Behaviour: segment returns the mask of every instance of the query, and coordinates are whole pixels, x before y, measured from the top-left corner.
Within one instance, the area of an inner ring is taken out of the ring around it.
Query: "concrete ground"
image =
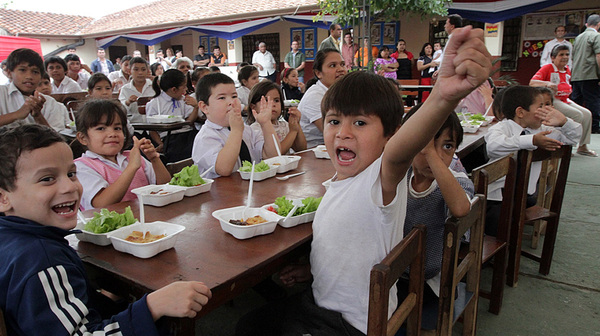
[[[551,270],[549,276],[541,276],[538,272],[538,264],[526,258],[522,258],[518,286],[514,288],[505,287],[504,301],[500,315],[495,315],[488,312],[488,301],[480,298],[477,329],[477,336],[600,336],[600,240],[600,158],[583,157],[577,154],[572,158],[557,240]],[[235,325],[240,316],[264,303],[263,299],[252,290],[197,321],[195,334],[207,336],[226,336],[234,334]],[[600,153],[600,135],[593,135],[590,148]],[[487,267],[482,274],[482,284],[489,284],[491,269]],[[454,330],[454,335],[460,335],[461,326],[457,325]],[[524,247],[530,242],[524,241]]]

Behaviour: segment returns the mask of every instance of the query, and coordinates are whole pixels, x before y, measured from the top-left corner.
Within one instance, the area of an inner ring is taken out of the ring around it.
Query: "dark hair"
[[[326,58],[329,53],[333,53],[334,52],[339,54],[339,50],[332,48],[324,48],[320,50],[316,54],[313,65],[313,70],[317,70],[321,72],[322,72],[322,68],[324,64]]]
[[[443,133],[446,129],[450,130],[452,138],[455,142],[457,148],[462,143],[463,139],[464,132],[462,126],[458,117],[456,113],[452,112],[448,116],[435,135],[434,140],[438,139]],[[423,103],[419,103],[411,108],[405,115],[402,120],[402,124],[406,123],[406,121],[420,109]]]
[[[198,67],[192,72],[191,77],[191,82],[195,84],[205,75],[203,74],[211,71],[206,67]]]
[[[464,26],[463,20],[461,16],[457,14],[451,14],[446,18],[448,19],[450,24],[454,26],[456,28],[460,28]]]
[[[50,127],[37,124],[25,124],[14,128],[4,127],[0,128],[0,157],[2,157],[2,165],[0,165],[0,188],[10,192],[14,190],[17,177],[17,164],[18,160],[24,152],[29,152],[36,149],[48,147],[56,143],[65,143],[60,134],[55,131]]]
[[[557,45],[555,46],[554,46],[550,54],[551,58],[553,58],[557,57],[560,52],[560,51],[567,50],[570,52],[570,50],[568,46],[564,45]]]
[[[44,63],[45,68],[47,69],[48,66],[53,63],[57,63],[60,65],[61,65],[65,72],[67,71],[67,65],[64,59],[60,57],[56,56],[52,56],[48,58],[47,58]]]
[[[111,125],[116,118],[120,119],[125,139],[124,145],[121,151],[125,148],[127,148],[130,141],[130,135],[127,126],[127,120],[126,113],[122,105],[117,101],[109,99],[88,99],[81,109],[76,115],[76,125],[77,131],[87,136],[88,134],[88,130],[100,124],[103,118],[106,117],[105,125]]]
[[[321,106],[322,115],[324,121],[327,111],[334,110],[346,116],[367,115],[374,115],[379,117],[383,126],[384,132],[384,136],[392,136],[401,122],[401,118],[404,112],[403,106],[400,102],[402,101],[399,91],[385,78],[369,72],[363,71],[355,71],[343,77],[332,85],[326,93],[322,101]]]
[[[249,126],[256,121],[252,113],[251,104],[258,104],[263,96],[267,97],[266,96],[270,91],[274,89],[278,92],[280,100],[281,112],[284,108],[283,95],[280,86],[272,82],[267,80],[263,80],[254,86],[251,90],[248,97],[247,115],[248,115],[246,122]]]
[[[162,67],[162,64],[158,63],[153,63],[150,67],[152,75],[155,76],[157,76],[156,73],[157,68],[160,66]],[[164,69],[163,67],[163,71],[164,73]],[[131,61],[130,64],[131,66]]]
[[[50,78],[48,74],[49,73],[44,72],[41,76],[42,80],[50,80]]]
[[[396,89],[397,88],[399,91],[401,88],[401,87],[400,83],[396,80],[392,78],[388,77],[386,77],[390,83],[392,83]]]
[[[230,84],[235,85],[234,81],[228,76],[224,74],[220,73],[210,73],[201,78],[198,82],[196,86],[196,98],[198,102],[201,101],[208,105],[209,99],[212,93],[213,88],[220,84]]]
[[[427,42],[425,42],[419,54],[421,56],[426,56],[425,52],[425,48],[428,46],[430,46],[432,49],[432,55],[433,53],[433,45],[431,43]]]
[[[214,65],[212,66],[210,66],[209,69],[212,73],[219,73],[221,72],[219,67]]]
[[[92,74],[88,80],[88,91],[92,91],[95,86],[100,82],[104,81],[108,82],[111,86],[112,88],[112,83],[108,77],[104,74],[100,72],[95,72],[97,73]]]
[[[245,67],[243,66],[252,65],[247,62],[242,62],[238,64],[237,67],[237,72],[239,72],[241,68]]]
[[[126,61],[131,61],[133,57],[130,55],[126,55],[122,57],[121,60],[122,63]]]
[[[69,54],[64,57],[64,61],[67,63],[71,61],[81,62],[81,61],[78,55],[74,54]]]
[[[554,94],[552,90],[546,87],[536,87],[540,94],[545,95],[549,95],[551,99],[552,103],[554,99]]]
[[[148,62],[142,57],[132,57],[132,59],[130,61],[130,66],[133,67],[133,65],[137,63],[143,64],[147,66],[148,66]]]
[[[491,108],[495,118],[500,121],[500,120],[504,119],[504,115],[502,112],[502,100],[506,91],[506,89],[501,89],[503,90],[498,91],[494,97]]]
[[[199,45],[197,49],[201,49],[200,48],[206,49],[203,45]]]
[[[100,50],[105,51],[105,49],[101,47],[99,47],[98,46],[97,51],[102,51]]]
[[[221,49],[219,45],[215,45],[214,47],[213,45],[213,51],[215,49],[219,49],[220,50]]]
[[[247,65],[239,69],[238,76],[238,80],[240,83],[240,85],[243,85],[242,81],[245,80],[247,81],[252,75],[256,71],[258,74],[258,70],[255,66],[251,65]]]
[[[534,100],[537,96],[541,94],[539,90],[534,87],[519,85],[515,85],[517,86],[512,86],[504,90],[504,96],[502,100],[502,107],[501,111],[504,116],[509,119],[514,120],[517,108],[521,107],[526,110],[529,110],[529,107],[533,104]]]
[[[562,27],[566,32],[566,27],[563,25],[558,25],[560,26],[556,26],[554,30],[555,34],[557,30]]]
[[[331,31],[336,29],[336,26],[340,26],[341,29],[341,25],[337,23],[332,23],[329,27],[329,31]]]
[[[315,76],[308,80],[305,84],[305,92],[312,86],[318,82],[320,80]]]
[[[290,75],[293,70],[297,70],[294,68],[284,68],[282,72],[281,79],[283,83],[283,79],[285,78],[287,79]]]
[[[382,58],[381,54],[383,50],[384,51],[388,51],[389,53],[389,47],[385,46],[382,46],[379,51],[378,54],[378,58]]]
[[[152,86],[155,92],[154,98],[160,95],[161,91],[167,91],[172,88],[177,88],[182,85],[186,83],[186,76],[180,71],[176,69],[169,69],[163,73],[159,81],[159,77],[155,77],[153,81]]]
[[[31,49],[25,48],[21,48],[15,50],[10,53],[7,59],[7,70],[14,71],[17,66],[22,63],[27,63],[28,66],[37,66],[41,73],[45,72],[44,62],[41,56],[35,51]]]

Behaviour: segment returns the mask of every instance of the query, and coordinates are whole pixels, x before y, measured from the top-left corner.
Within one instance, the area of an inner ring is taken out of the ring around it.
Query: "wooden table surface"
[[[83,261],[106,280],[103,284],[119,283],[129,293],[138,297],[178,280],[195,280],[204,282],[212,291],[213,297],[200,313],[206,313],[235,297],[277,271],[289,261],[308,251],[313,231],[309,223],[286,229],[278,226],[273,233],[244,240],[238,240],[221,229],[219,221],[212,217],[212,211],[245,204],[249,182],[242,179],[237,172],[233,176],[217,178],[209,192],[192,197],[185,197],[182,201],[162,207],[145,206],[145,217],[147,222],[162,221],[184,225],[187,229],[179,235],[175,248],[163,252],[149,259],[142,259],[114,250],[112,246],[99,246],[85,242],[79,242],[73,235],[68,239],[80,255]],[[313,151],[303,153],[297,169],[278,176],[304,171],[305,174],[283,181],[272,178],[254,183],[253,208],[273,202],[279,195],[293,198],[322,196],[327,190],[320,184],[333,176],[334,170],[330,160],[316,159]],[[129,204],[137,217],[139,210],[138,201],[119,203],[106,208],[121,212]],[[108,288],[104,289],[119,291],[119,288]],[[85,215],[91,215],[92,211],[87,211]]]

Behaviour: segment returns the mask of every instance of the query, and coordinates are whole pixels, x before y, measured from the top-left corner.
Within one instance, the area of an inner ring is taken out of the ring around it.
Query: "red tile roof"
[[[71,15],[58,14],[43,12],[28,11],[5,9],[0,9],[0,27],[13,35],[21,34],[36,35],[60,35],[64,36],[75,35],[79,35],[83,28],[91,23],[94,19],[90,17]]]

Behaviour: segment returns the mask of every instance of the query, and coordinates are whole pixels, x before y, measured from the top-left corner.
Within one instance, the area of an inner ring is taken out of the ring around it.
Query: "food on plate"
[[[232,219],[228,222],[235,225],[246,226],[263,223],[267,222],[268,221],[258,215],[257,215],[253,217],[250,217],[245,220],[243,218],[239,220]]]
[[[178,173],[174,173],[173,177],[169,183],[171,185],[177,185],[179,186],[190,187],[199,185],[207,183],[200,176],[197,164],[191,166],[185,167]]]
[[[150,195],[165,195],[170,193],[166,191],[163,190],[165,189],[158,189],[160,190],[150,192]]]
[[[254,171],[257,172],[261,172],[266,171],[270,169],[270,167],[264,160],[259,163],[255,165]],[[239,168],[239,171],[244,172],[251,172],[252,168],[252,163],[248,161],[243,161],[242,163],[242,167]]]
[[[485,116],[484,116],[480,114],[474,114],[470,116],[471,121],[472,120],[481,121],[486,121],[486,120]]]
[[[316,211],[323,197],[313,198],[315,197],[308,197],[302,200],[303,206],[297,208],[296,212],[291,216],[296,216]],[[283,196],[277,198],[274,203],[277,207],[276,209],[272,207],[266,209],[275,212],[281,216],[287,216],[288,214],[294,207],[292,201],[287,199]]]
[[[84,230],[95,233],[106,233],[131,224],[137,222],[130,207],[128,206],[123,214],[120,214],[115,211],[110,211],[107,209],[101,209],[100,213],[95,212],[93,218],[84,225]]]
[[[166,237],[166,234],[158,235],[154,235],[147,231],[144,237],[144,232],[136,231],[132,231],[132,233],[124,239],[130,242],[137,243],[149,243],[160,239]]]

